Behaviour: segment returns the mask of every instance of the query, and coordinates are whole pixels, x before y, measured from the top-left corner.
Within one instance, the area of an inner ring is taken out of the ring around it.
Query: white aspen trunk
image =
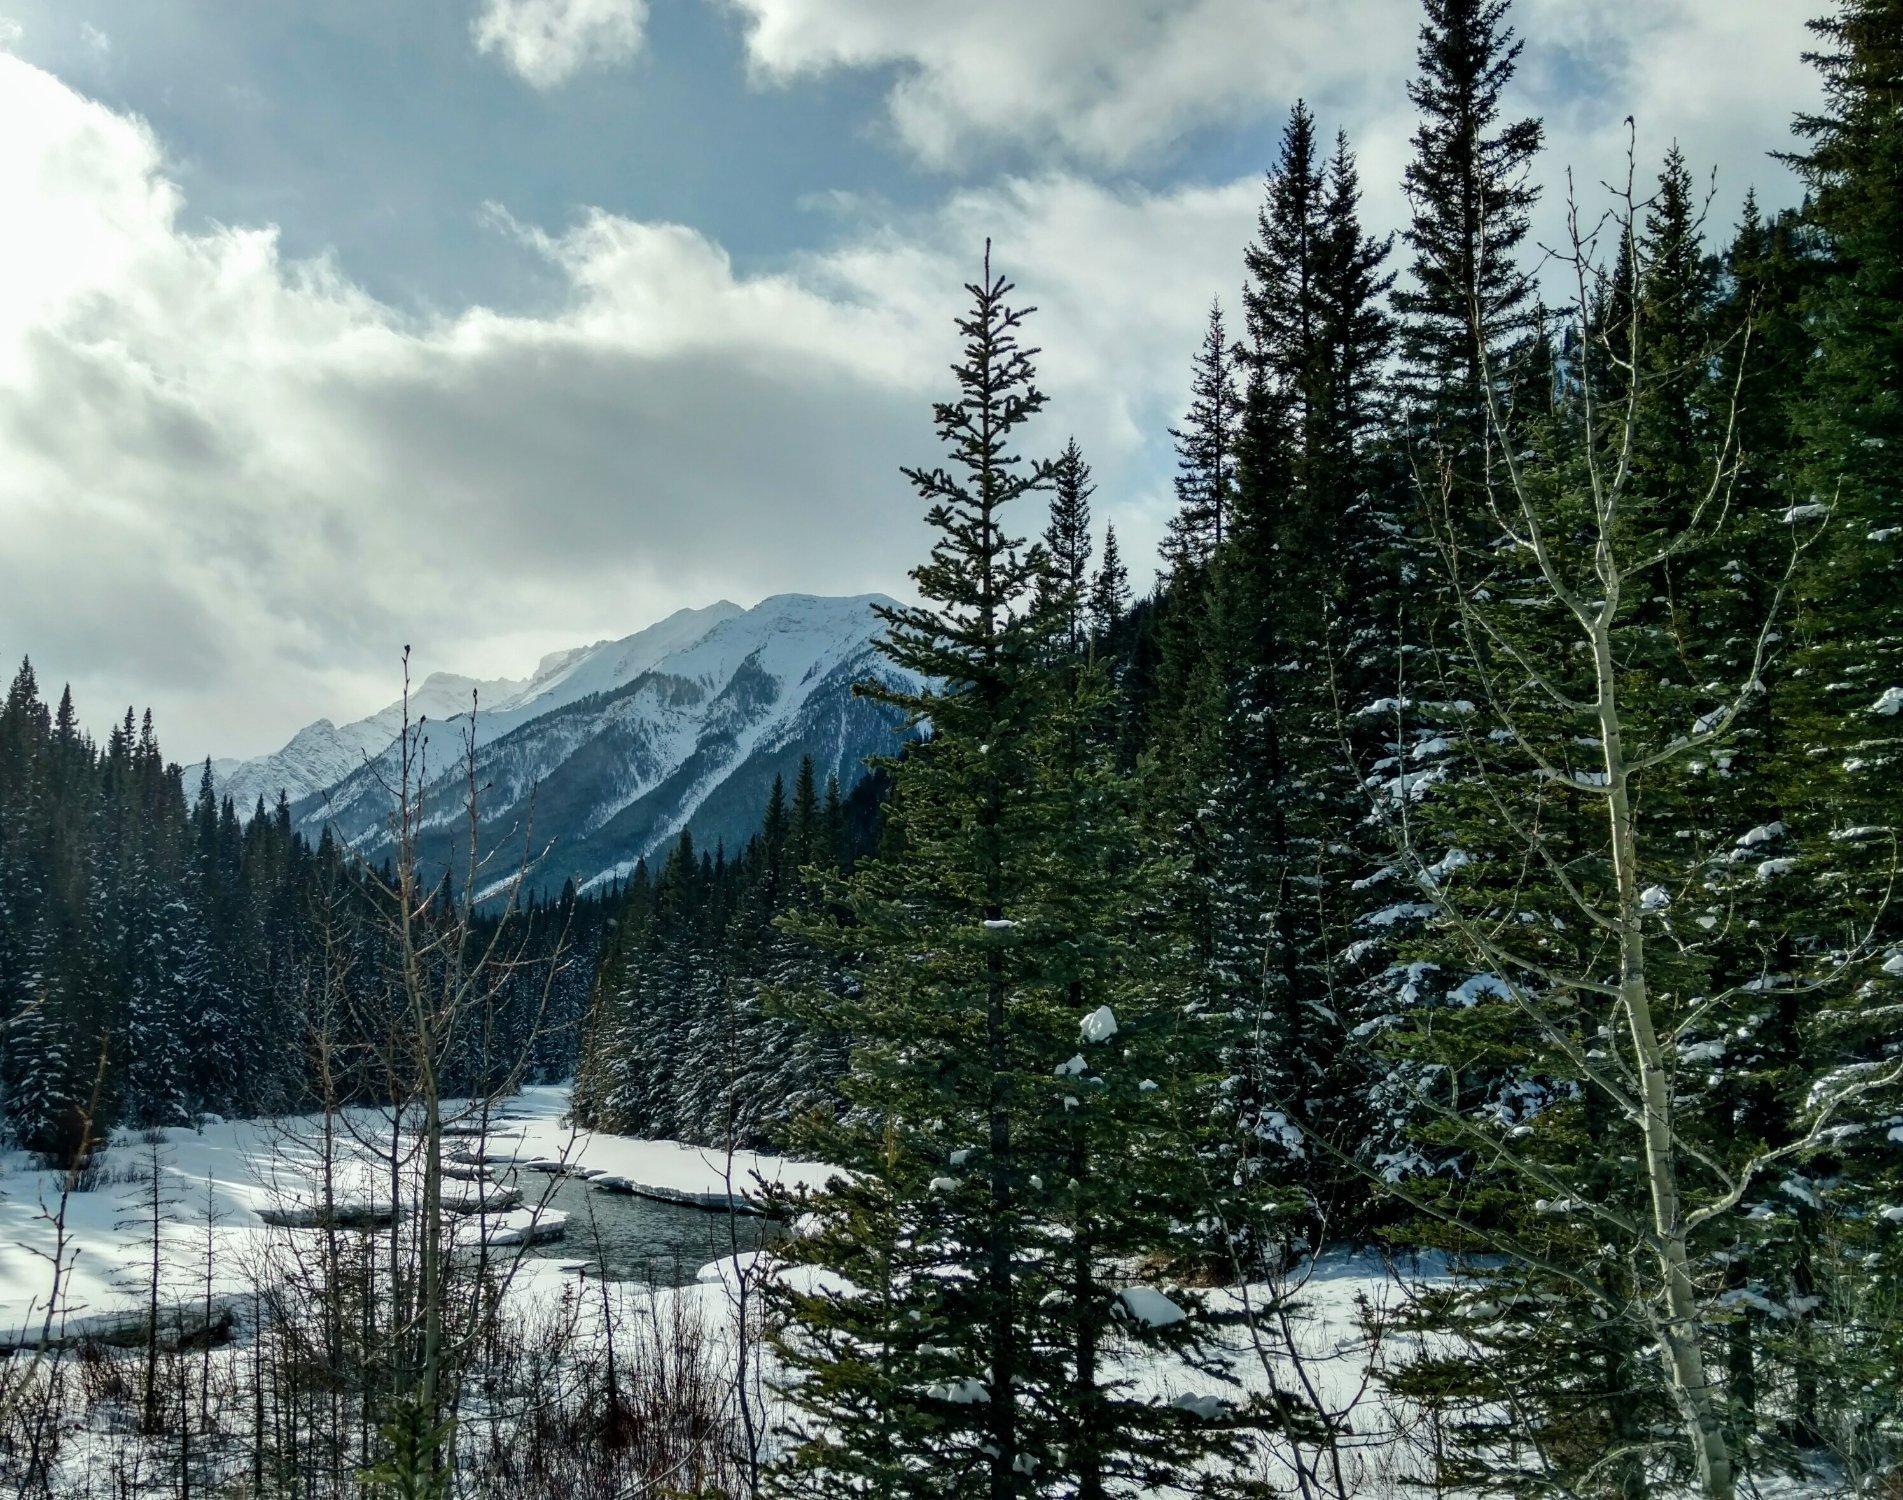
[[[1730,1447],[1712,1394],[1699,1341],[1696,1305],[1677,1179],[1669,1080],[1651,1012],[1637,870],[1638,823],[1631,802],[1611,635],[1616,588],[1595,618],[1591,631],[1597,691],[1597,717],[1607,779],[1607,805],[1617,890],[1620,957],[1619,989],[1640,1080],[1645,1167],[1664,1298],[1664,1315],[1660,1323],[1661,1358],[1697,1460],[1701,1492],[1710,1500],[1734,1500],[1735,1484]]]

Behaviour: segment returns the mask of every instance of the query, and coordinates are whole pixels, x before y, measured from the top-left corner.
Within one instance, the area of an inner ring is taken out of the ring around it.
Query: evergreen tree
[[[1036,639],[1013,608],[1027,601],[1038,570],[1003,528],[1007,506],[1048,483],[1047,467],[1027,464],[1012,450],[1014,432],[1043,406],[1004,278],[992,276],[987,252],[983,281],[970,287],[975,309],[961,321],[960,400],[936,407],[937,427],[957,469],[907,470],[937,534],[930,561],[913,571],[924,605],[884,609],[891,660],[941,688],[918,698],[871,689],[932,726],[932,735],[894,769],[903,790],[894,812],[905,828],[904,858],[874,860],[856,872],[851,900],[868,952],[864,1002],[852,1010],[855,1051],[847,1099],[877,1119],[826,1139],[836,1159],[868,1175],[865,1185],[821,1208],[831,1227],[812,1246],[836,1270],[879,1294],[841,1307],[797,1306],[812,1336],[787,1350],[808,1372],[793,1391],[820,1422],[805,1433],[794,1466],[835,1476],[839,1490],[894,1494],[1022,1494],[1055,1441],[1032,1417],[1026,1395],[1051,1381],[1032,1334],[1040,1292],[1023,1284],[1034,1231],[1016,1151],[1027,1077],[1023,1023],[1013,1014],[1009,898],[1019,896],[1034,853],[1008,809],[1026,789]],[[941,1172],[954,1152],[981,1152],[984,1164],[963,1194]],[[876,1365],[841,1357],[849,1344],[878,1348]]]
[[[1804,323],[1816,346],[1796,412],[1801,451],[1798,484],[1785,519],[1813,544],[1802,586],[1790,683],[1793,725],[1785,745],[1796,778],[1784,805],[1797,877],[1835,897],[1792,934],[1798,980],[1826,987],[1808,1030],[1807,1045],[1827,1078],[1867,1072],[1891,1081],[1861,1102],[1839,1132],[1841,1147],[1807,1161],[1804,1181],[1818,1212],[1794,1225],[1803,1293],[1835,1301],[1852,1335],[1835,1344],[1793,1343],[1809,1439],[1854,1452],[1863,1464],[1897,1440],[1901,1415],[1894,1400],[1872,1400],[1903,1351],[1892,1307],[1903,1264],[1895,1235],[1868,1228],[1903,1196],[1903,1170],[1878,1143],[1903,1113],[1903,1095],[1892,1076],[1898,1007],[1903,1004],[1903,911],[1895,887],[1898,810],[1903,804],[1903,599],[1898,562],[1903,533],[1903,398],[1896,375],[1903,342],[1903,10],[1894,0],[1840,0],[1812,24],[1824,104],[1795,123],[1803,148],[1793,159],[1809,190],[1808,220],[1820,263],[1803,303]]]
[[[1094,487],[1090,481],[1090,469],[1073,437],[1052,466],[1052,495],[1050,519],[1043,538],[1050,570],[1038,587],[1038,607],[1050,614],[1055,622],[1054,638],[1061,651],[1075,656],[1091,636],[1089,565],[1092,551],[1090,500]]]
[[[861,989],[836,1012],[856,1043],[844,1088],[851,1113],[812,1140],[816,1150],[854,1172],[821,1197],[803,1255],[861,1290],[849,1299],[794,1291],[782,1353],[807,1420],[778,1477],[788,1493],[1027,1496],[1069,1479],[1084,1494],[1167,1472],[1185,1426],[1115,1400],[1093,1352],[1111,1317],[1109,1243],[1076,1242],[1076,1226],[1118,1224],[1149,1175],[1095,1166],[1091,1121],[1146,1107],[1137,1061],[1118,1063],[1099,1102],[1085,1051],[1109,1037],[1112,1011],[1079,1013],[1103,951],[1093,922],[1075,909],[1085,851],[1056,852],[1060,825],[1091,841],[1106,825],[1068,800],[1116,784],[1050,774],[1046,616],[1024,609],[1044,564],[1008,534],[1009,506],[1047,484],[1050,470],[1015,453],[1016,431],[1043,406],[1005,279],[992,275],[988,254],[982,282],[971,285],[958,399],[935,408],[950,466],[907,471],[937,533],[930,560],[913,571],[922,604],[884,609],[887,655],[930,688],[908,693],[867,685],[933,731],[895,764],[888,842],[843,891],[856,923],[846,940],[865,955]],[[1093,843],[1089,866],[1115,880],[1127,866]]]
[[[1239,440],[1233,544],[1222,558],[1197,650],[1204,667],[1194,730],[1177,733],[1179,774],[1189,780],[1178,806],[1213,810],[1207,817],[1177,815],[1191,885],[1178,902],[1206,976],[1202,1006],[1233,1029],[1232,1064],[1242,1082],[1224,1101],[1238,1110],[1236,1142],[1247,1163],[1236,1171],[1268,1189],[1251,1216],[1260,1222],[1298,1212],[1273,1235],[1298,1238],[1329,1220],[1339,1182],[1301,1130],[1358,1143],[1361,1135],[1343,1040],[1341,952],[1348,947],[1349,881],[1367,859],[1356,780],[1339,725],[1341,701],[1352,703],[1383,671],[1395,594],[1383,568],[1394,538],[1369,440],[1388,340],[1380,265],[1387,248],[1360,230],[1354,164],[1343,140],[1327,164],[1319,158],[1312,115],[1299,103],[1291,114],[1246,263],[1247,383]]]
[[[1127,570],[1121,560],[1114,526],[1107,526],[1101,560],[1090,591],[1089,620],[1093,635],[1099,638],[1106,636],[1122,617],[1129,604],[1130,594]]]
[[[1358,758],[1373,826],[1392,831],[1436,798],[1458,801],[1476,768],[1462,753],[1480,686],[1471,678],[1459,610],[1462,582],[1447,555],[1450,543],[1476,558],[1497,538],[1484,495],[1514,393],[1526,395],[1527,420],[1536,424],[1549,405],[1552,351],[1520,256],[1537,190],[1527,177],[1543,135],[1538,120],[1507,118],[1504,99],[1522,47],[1507,24],[1508,0],[1427,0],[1409,96],[1419,115],[1404,183],[1412,213],[1402,237],[1410,252],[1407,281],[1393,291],[1398,405],[1389,442],[1387,494],[1404,493],[1363,535],[1389,534],[1393,606],[1374,621],[1369,667],[1342,701],[1344,728]],[[1416,1108],[1425,1064],[1398,1055],[1381,1040],[1411,1012],[1442,1007],[1449,978],[1420,940],[1428,905],[1412,898],[1411,879],[1389,852],[1370,861],[1358,884],[1372,898],[1356,918],[1354,1030],[1379,1053],[1366,1063],[1367,1161],[1391,1178],[1450,1168],[1444,1152],[1423,1148]]]
[[[1186,585],[1207,567],[1224,542],[1232,505],[1236,474],[1236,444],[1241,402],[1235,385],[1233,356],[1219,303],[1212,303],[1204,339],[1194,361],[1190,405],[1182,427],[1171,430],[1179,460],[1175,484],[1178,508],[1170,520],[1165,552],[1172,576]]]
[[[1527,176],[1543,135],[1537,119],[1503,119],[1504,96],[1522,47],[1506,20],[1510,0],[1424,0],[1426,19],[1419,34],[1418,71],[1407,91],[1420,116],[1404,181],[1413,216],[1404,236],[1412,252],[1409,284],[1396,292],[1404,382],[1414,421],[1466,467],[1489,441],[1482,392],[1487,370],[1500,351],[1533,330],[1537,320],[1536,294],[1518,258],[1538,192]]]

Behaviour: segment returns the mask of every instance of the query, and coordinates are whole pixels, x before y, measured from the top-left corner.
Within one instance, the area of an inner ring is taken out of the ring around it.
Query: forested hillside
[[[783,1139],[795,1117],[833,1107],[844,1060],[844,1039],[768,1010],[771,989],[809,979],[831,985],[843,984],[849,971],[775,923],[816,905],[821,880],[849,870],[874,844],[885,777],[868,777],[845,799],[831,777],[822,794],[810,759],[805,759],[790,791],[776,778],[758,835],[731,859],[724,850],[697,850],[690,832],[683,834],[656,871],[637,863],[607,930],[573,1100],[578,1116],[599,1129],[721,1146]]]

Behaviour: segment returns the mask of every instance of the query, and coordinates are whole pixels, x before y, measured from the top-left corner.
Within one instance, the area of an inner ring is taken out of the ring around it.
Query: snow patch
[[[1363,925],[1372,927],[1385,928],[1404,921],[1427,917],[1434,914],[1435,909],[1431,904],[1403,902],[1363,916],[1360,920]]]
[[[1511,987],[1499,976],[1484,973],[1472,976],[1451,992],[1449,998],[1463,1007],[1471,1007],[1484,997],[1511,999],[1513,995]]]
[[[1153,1288],[1134,1286],[1119,1291],[1118,1299],[1127,1315],[1144,1326],[1156,1328],[1172,1326],[1186,1320],[1188,1314],[1165,1294]]]

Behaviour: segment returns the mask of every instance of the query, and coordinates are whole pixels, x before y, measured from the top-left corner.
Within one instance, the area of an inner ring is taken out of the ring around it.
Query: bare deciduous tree
[[[1648,495],[1639,460],[1643,425],[1660,381],[1685,378],[1650,362],[1639,281],[1639,212],[1630,171],[1612,209],[1591,229],[1571,205],[1568,244],[1554,258],[1571,275],[1565,347],[1577,353],[1532,396],[1551,398],[1548,420],[1531,420],[1507,395],[1527,378],[1498,355],[1477,294],[1472,301],[1489,451],[1484,456],[1416,455],[1415,480],[1432,513],[1454,637],[1441,681],[1403,681],[1396,703],[1423,689],[1472,694],[1450,763],[1502,846],[1505,894],[1464,870],[1466,851],[1432,844],[1433,824],[1415,813],[1432,781],[1403,770],[1373,802],[1394,836],[1399,863],[1444,939],[1484,980],[1486,999],[1510,1007],[1563,1074],[1596,1096],[1630,1146],[1631,1204],[1577,1194],[1568,1174],[1516,1147],[1511,1133],[1462,1109],[1444,1090],[1460,1069],[1456,1058],[1413,1087],[1413,1105],[1491,1170],[1511,1175],[1557,1210],[1581,1216],[1635,1268],[1631,1300],[1611,1312],[1640,1329],[1655,1349],[1704,1495],[1727,1500],[1737,1492],[1740,1453],[1706,1352],[1723,1316],[1695,1273],[1694,1237],[1739,1208],[1769,1170],[1815,1150],[1852,1100],[1903,1078],[1903,1064],[1850,1069],[1817,1081],[1791,1138],[1745,1152],[1724,1152],[1680,1117],[1678,1042],[1698,1018],[1739,1000],[1744,986],[1716,989],[1687,1013],[1663,975],[1661,950],[1679,959],[1710,948],[1727,930],[1687,937],[1662,919],[1671,893],[1701,886],[1696,860],[1646,793],[1726,742],[1756,701],[1777,646],[1784,599],[1808,540],[1797,527],[1732,678],[1696,684],[1707,709],[1675,725],[1656,703],[1636,704],[1633,675],[1647,660],[1645,603],[1666,570],[1705,556],[1733,522],[1750,324],[1713,365],[1733,371],[1717,399],[1703,474],[1686,494]],[[1535,918],[1512,894],[1537,879],[1550,891],[1578,939],[1565,946],[1525,935]],[[1589,1274],[1536,1255],[1506,1232],[1482,1241],[1603,1303],[1607,1290]],[[1590,862],[1557,851],[1551,825],[1561,815],[1598,830]],[[1827,957],[1802,986],[1825,987],[1870,950],[1867,932]],[[1401,1184],[1388,1187],[1429,1215],[1448,1211]]]

